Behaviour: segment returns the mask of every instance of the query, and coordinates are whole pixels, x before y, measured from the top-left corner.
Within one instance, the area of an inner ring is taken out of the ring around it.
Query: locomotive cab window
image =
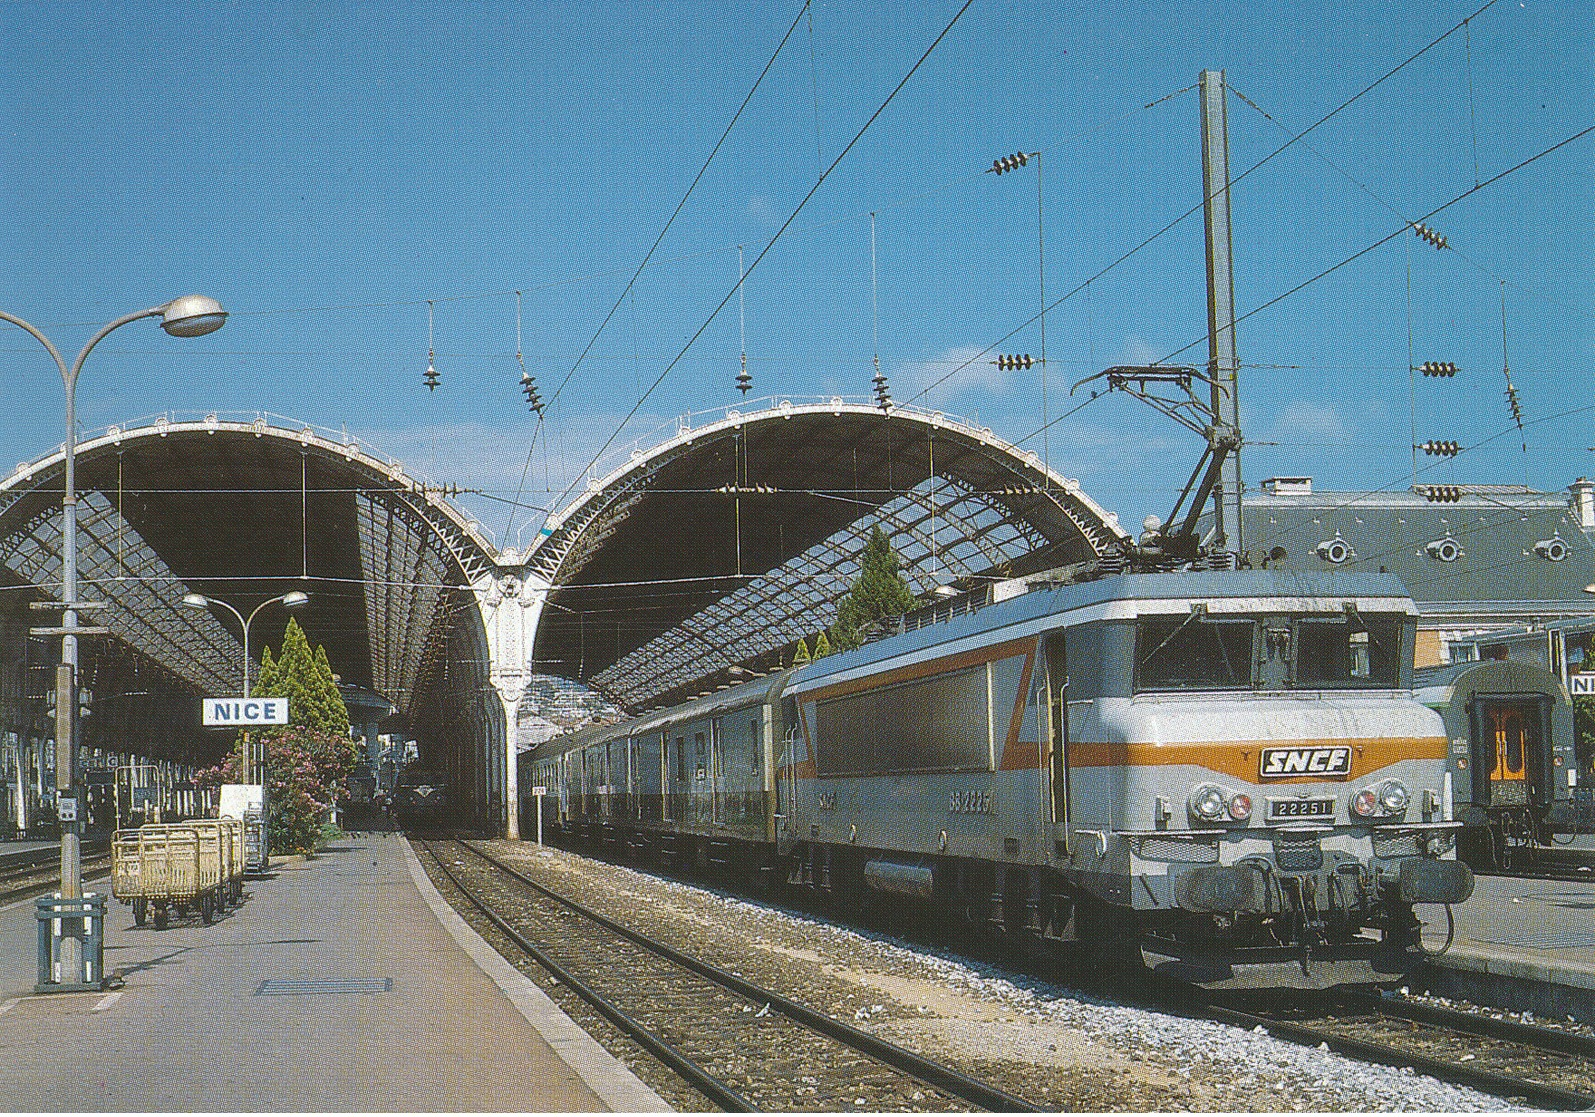
[[[1295,683],[1298,687],[1313,688],[1367,687],[1392,688],[1398,686],[1398,658],[1401,647],[1400,619],[1354,615],[1348,618],[1303,618],[1297,626]]]
[[[1199,609],[1183,617],[1142,617],[1135,632],[1136,691],[1155,691],[1222,689],[1246,689],[1252,686],[1253,647],[1256,625],[1252,619],[1215,620]]]

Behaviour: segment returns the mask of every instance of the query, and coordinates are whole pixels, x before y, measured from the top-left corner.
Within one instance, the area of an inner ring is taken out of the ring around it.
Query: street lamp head
[[[309,595],[302,591],[289,591],[280,599],[285,609],[295,609],[305,606],[309,601]]]
[[[208,598],[198,593],[191,593],[185,595],[182,600],[183,605],[193,608],[204,608],[208,607],[210,603]]]
[[[202,336],[219,330],[225,323],[228,315],[219,302],[207,296],[199,295],[187,295],[174,300],[163,308],[161,326],[169,335],[185,338]]]

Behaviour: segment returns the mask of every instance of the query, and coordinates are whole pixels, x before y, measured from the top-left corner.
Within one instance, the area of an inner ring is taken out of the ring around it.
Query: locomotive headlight
[[[1410,800],[1410,795],[1406,787],[1397,780],[1389,780],[1380,785],[1378,793],[1380,805],[1385,812],[1391,814],[1398,814],[1405,810]]]
[[[1352,799],[1351,806],[1353,813],[1362,818],[1374,818],[1398,815],[1406,809],[1410,802],[1410,792],[1400,781],[1391,779],[1383,782],[1376,786],[1359,790]]]
[[[1200,785],[1192,793],[1190,801],[1191,809],[1199,818],[1209,821],[1218,821],[1224,818],[1226,811],[1225,797],[1221,789],[1213,785]]]
[[[1252,810],[1252,799],[1244,793],[1237,793],[1229,799],[1228,808],[1229,817],[1236,821],[1244,821],[1250,817]]]
[[[1365,788],[1358,791],[1354,796],[1351,802],[1352,812],[1363,818],[1375,817],[1379,812],[1379,798],[1377,792],[1371,788]]]

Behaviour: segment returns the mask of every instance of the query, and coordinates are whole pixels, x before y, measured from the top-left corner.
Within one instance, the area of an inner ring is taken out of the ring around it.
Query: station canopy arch
[[[1037,455],[940,413],[900,407],[889,410],[832,399],[740,414],[734,411],[696,428],[682,420],[675,436],[649,450],[641,449],[550,519],[525,561],[529,573],[550,586],[533,645],[532,671],[581,680],[630,711],[665,705],[787,661],[798,638],[810,639],[834,620],[838,603],[857,575],[864,543],[878,524],[899,554],[912,592],[927,602],[977,589],[996,580],[1097,559],[1127,540],[1114,515],[1101,509],[1071,480],[1050,471]]]
[[[193,763],[212,762],[232,744],[231,735],[200,729],[196,696],[239,694],[243,664],[239,628],[232,618],[182,604],[189,591],[226,601],[248,616],[256,605],[291,590],[307,590],[312,601],[299,618],[313,645],[323,645],[340,681],[387,698],[436,763],[465,773],[503,711],[487,683],[487,649],[471,585],[495,567],[493,549],[459,510],[387,459],[346,436],[256,418],[237,422],[212,415],[191,422],[160,418],[85,438],[77,446],[79,597],[106,603],[79,623],[108,627],[111,636],[83,640],[81,680],[95,694],[85,745]],[[12,627],[21,627],[19,598],[60,601],[64,452],[20,465],[0,485],[0,579]],[[286,615],[268,608],[251,627],[249,653],[257,661],[263,644],[279,647]],[[60,623],[34,612],[31,623]],[[59,655],[53,640],[44,661]]]

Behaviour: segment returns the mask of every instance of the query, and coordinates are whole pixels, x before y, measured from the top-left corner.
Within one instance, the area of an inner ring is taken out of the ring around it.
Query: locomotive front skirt
[[[1039,585],[1003,602],[635,721],[558,738],[529,755],[527,778],[554,791],[558,824],[594,838],[826,891],[861,903],[905,897],[994,933],[1082,943],[1114,963],[1138,960],[1164,974],[1206,986],[1320,986],[1399,979],[1416,960],[1415,903],[1461,903],[1473,890],[1470,870],[1454,858],[1456,823],[1444,725],[1410,691],[1416,609],[1393,576],[1246,571],[1117,576],[1067,585]]]

